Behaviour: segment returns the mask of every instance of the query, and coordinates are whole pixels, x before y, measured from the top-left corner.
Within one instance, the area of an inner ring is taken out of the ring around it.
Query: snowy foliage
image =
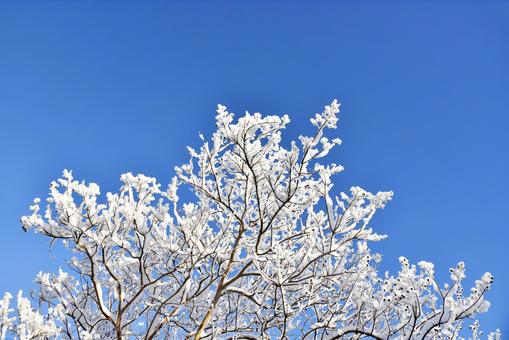
[[[462,288],[466,268],[462,262],[451,270],[451,284],[443,285],[436,282],[433,264],[423,261],[413,266],[405,257],[400,257],[401,269],[397,275],[379,275],[376,269],[382,257],[369,251],[368,242],[385,239],[371,228],[372,216],[392,199],[392,192],[370,193],[356,186],[338,196],[332,195],[333,177],[344,169],[339,165],[325,163],[323,159],[341,140],[327,138],[324,133],[337,127],[339,104],[335,101],[310,120],[315,130],[311,136],[301,136],[286,149],[281,143],[281,134],[291,119],[286,116],[265,116],[247,113],[236,121],[226,107],[219,105],[216,117],[217,130],[209,142],[200,134],[204,143],[198,151],[188,147],[190,161],[176,169],[176,175],[165,190],[154,178],[128,173],[121,176],[122,185],[118,193],[108,193],[102,199],[98,184],[75,181],[70,170],[52,184],[44,211],[38,198],[34,200],[31,215],[22,218],[23,228],[62,242],[69,251],[68,270],[36,275],[35,308],[19,293],[16,307],[10,308],[11,295],[7,293],[0,302],[0,338],[39,339],[47,338],[76,339],[185,339],[356,339],[364,337],[379,339],[428,339],[457,338],[463,323],[489,307],[484,295],[494,281],[490,273],[484,274],[467,295]],[[182,202],[178,194],[190,189],[195,196],[191,202]],[[479,336],[478,323],[471,325],[473,339]],[[500,339],[500,333],[491,333],[489,339]]]

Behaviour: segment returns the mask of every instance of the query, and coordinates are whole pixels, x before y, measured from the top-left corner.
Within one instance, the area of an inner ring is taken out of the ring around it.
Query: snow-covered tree
[[[203,144],[198,151],[189,147],[190,161],[177,169],[166,190],[154,178],[128,173],[121,176],[122,185],[118,193],[108,193],[101,198],[98,184],[75,181],[70,170],[51,185],[45,210],[41,210],[40,199],[35,198],[31,215],[22,218],[23,228],[61,242],[69,252],[68,270],[37,275],[32,307],[30,301],[18,294],[16,307],[10,308],[11,295],[7,293],[0,302],[0,336],[24,339],[66,338],[79,339],[355,339],[366,337],[378,339],[437,339],[458,337],[464,322],[487,310],[490,304],[483,298],[493,282],[491,274],[485,273],[468,293],[463,292],[464,262],[450,269],[451,283],[443,285],[436,281],[433,264],[423,261],[414,266],[404,257],[400,257],[401,268],[397,275],[378,275],[377,269],[381,256],[370,251],[368,243],[385,239],[371,228],[372,216],[392,198],[392,192],[369,193],[357,186],[333,196],[333,176],[344,170],[340,165],[327,163],[322,160],[341,140],[325,138],[326,131],[337,127],[339,104],[335,101],[311,119],[315,133],[283,146],[280,135],[290,121],[288,116],[265,116],[247,113],[236,121],[224,106],[218,105],[216,119],[217,130],[208,142],[200,135]],[[479,336],[478,322],[471,326],[473,339]],[[498,332],[490,334],[491,339],[501,338]]]

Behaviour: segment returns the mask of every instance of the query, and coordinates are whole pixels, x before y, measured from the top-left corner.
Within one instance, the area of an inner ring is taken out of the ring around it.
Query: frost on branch
[[[368,243],[386,238],[372,229],[372,217],[392,199],[392,192],[370,193],[356,186],[338,195],[333,193],[333,179],[344,167],[326,162],[326,155],[342,141],[326,137],[327,130],[337,128],[339,104],[335,101],[311,119],[314,131],[310,136],[301,136],[286,149],[281,143],[282,133],[291,120],[286,116],[265,116],[247,113],[236,121],[224,106],[218,105],[215,134],[198,149],[188,148],[190,161],[178,168],[166,189],[153,178],[128,173],[121,176],[122,185],[118,193],[108,193],[102,198],[98,184],[77,181],[69,170],[50,186],[50,194],[44,211],[38,198],[34,200],[31,215],[22,218],[23,227],[48,237],[51,241],[60,240],[69,251],[67,271],[61,270],[57,274],[41,273],[35,278],[39,289],[34,294],[39,310],[33,310],[28,301],[19,295],[17,309],[9,307],[10,295],[5,295],[0,305],[2,337],[15,335],[21,338],[144,339],[166,338],[225,339],[291,339],[304,338],[347,339],[370,338],[427,339],[457,337],[465,320],[488,309],[489,304],[483,297],[494,279],[486,273],[466,295],[462,288],[466,266],[461,262],[451,270],[451,284],[444,286],[435,281],[433,264],[421,260],[416,267],[401,256],[401,269],[397,275],[378,275],[376,268],[382,257],[370,251]],[[182,201],[189,189],[194,193],[194,200]]]
[[[12,295],[6,293],[0,301],[0,339],[4,340],[9,333],[16,334],[20,340],[37,339],[43,339],[51,337],[56,337],[61,331],[56,325],[52,316],[53,313],[51,309],[46,316],[41,315],[38,311],[34,311],[29,300],[23,296],[20,290],[17,296],[17,304],[16,313],[13,317],[9,315],[14,311],[10,306]]]

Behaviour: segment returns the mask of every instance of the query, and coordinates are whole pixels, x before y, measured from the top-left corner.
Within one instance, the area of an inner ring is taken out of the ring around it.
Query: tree
[[[290,121],[288,116],[265,116],[247,113],[236,122],[224,106],[219,105],[216,118],[217,130],[208,143],[202,135],[203,144],[199,152],[189,147],[190,161],[176,169],[176,175],[164,191],[154,178],[128,173],[121,176],[122,186],[117,194],[107,193],[105,201],[100,200],[99,185],[75,181],[70,170],[51,185],[46,209],[42,213],[38,197],[31,206],[32,214],[22,218],[23,228],[47,236],[52,242],[60,240],[71,253],[67,260],[69,272],[37,274],[36,310],[19,293],[16,313],[8,307],[12,295],[6,294],[0,304],[0,336],[16,335],[21,339],[49,338],[110,339],[140,338],[203,339],[356,339],[366,337],[378,339],[396,338],[409,339],[456,338],[465,320],[489,309],[484,296],[494,280],[490,273],[483,274],[467,296],[463,295],[464,263],[451,268],[451,284],[440,285],[435,281],[433,264],[423,261],[411,266],[406,258],[400,257],[401,269],[396,276],[378,276],[376,268],[382,257],[370,251],[366,243],[386,238],[371,229],[370,222],[376,210],[383,208],[392,197],[392,192],[370,193],[356,186],[336,197],[332,195],[332,176],[342,171],[341,165],[319,163],[340,140],[324,137],[325,130],[337,128],[339,104],[335,101],[310,120],[316,131],[312,137],[300,137],[286,148],[281,144],[281,132]],[[182,204],[178,194],[185,188],[191,189],[193,200]],[[478,323],[471,326],[475,338],[478,334]],[[500,336],[498,332],[490,335],[494,339]]]

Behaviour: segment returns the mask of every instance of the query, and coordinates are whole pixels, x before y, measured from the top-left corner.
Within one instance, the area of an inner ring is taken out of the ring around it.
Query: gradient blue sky
[[[336,179],[336,189],[346,190],[354,184],[372,191],[395,190],[395,200],[375,218],[374,228],[391,237],[374,247],[384,254],[383,269],[397,270],[397,256],[404,255],[414,262],[424,259],[435,262],[442,281],[448,277],[448,268],[464,259],[470,282],[489,269],[495,276],[495,288],[488,294],[493,303],[490,313],[480,318],[484,330],[499,327],[509,333],[509,267],[508,263],[509,157],[509,1],[477,1],[365,2],[275,3],[203,2],[109,2],[39,1],[18,3],[6,1],[0,3],[0,241],[0,291],[30,288],[38,270],[56,270],[59,261],[51,260],[45,239],[20,230],[19,217],[27,212],[33,196],[45,196],[49,184],[65,168],[73,169],[76,177],[101,184],[104,192],[118,189],[120,173],[130,171],[155,176],[166,186],[175,166],[187,159],[185,145],[198,145],[197,131],[210,135],[214,127],[214,109],[219,102],[235,112],[289,113],[293,121],[286,135],[292,138],[309,130],[308,117],[336,97],[343,103],[338,135],[344,142],[330,158],[346,167],[346,171]]]

